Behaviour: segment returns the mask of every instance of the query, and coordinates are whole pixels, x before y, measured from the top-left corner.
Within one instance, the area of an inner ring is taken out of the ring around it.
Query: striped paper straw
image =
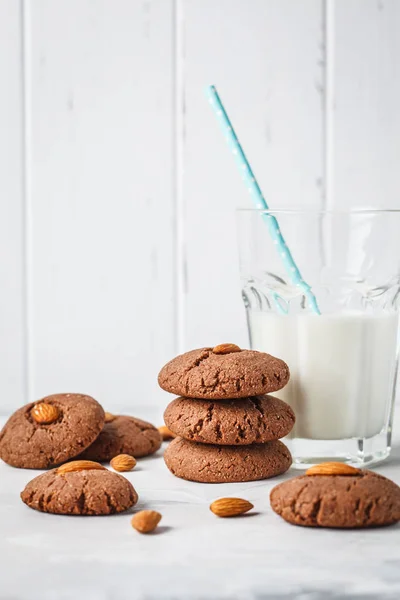
[[[239,141],[229,118],[218,94],[215,86],[209,86],[206,90],[209,101],[218,119],[230,147],[237,160],[241,172],[247,188],[257,209],[269,211],[269,208]],[[313,313],[320,314],[316,299],[309,285],[304,281],[280,230],[276,217],[268,213],[263,213],[263,217],[267,222],[273,242],[276,246],[286,270],[292,283],[301,288],[308,301]]]

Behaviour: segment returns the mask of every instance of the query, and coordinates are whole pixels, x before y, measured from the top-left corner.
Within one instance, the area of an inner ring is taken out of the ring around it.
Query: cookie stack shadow
[[[166,465],[173,474],[184,479],[205,483],[242,482],[270,478],[283,473],[290,467],[292,460],[289,449],[279,440],[290,432],[295,422],[295,417],[291,407],[281,400],[268,394],[283,388],[289,381],[289,369],[285,362],[265,353],[241,349],[233,344],[224,344],[211,348],[204,348],[188,352],[167,363],[160,372],[158,379],[160,388],[180,396],[167,405],[164,415],[165,424],[177,436],[169,445],[164,455]]]

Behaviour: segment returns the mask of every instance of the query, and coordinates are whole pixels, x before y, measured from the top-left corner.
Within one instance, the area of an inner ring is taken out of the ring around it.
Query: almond
[[[237,516],[243,514],[247,512],[253,508],[253,504],[252,504],[246,500],[238,498],[222,498],[213,502],[210,506],[210,510],[216,515],[220,517],[232,517]]]
[[[78,460],[70,462],[61,465],[57,470],[57,474],[63,474],[71,472],[76,472],[86,470],[107,470],[100,463],[88,460]]]
[[[105,423],[108,423],[113,421],[116,417],[116,416],[109,412],[105,412]]]
[[[136,466],[137,462],[134,457],[127,454],[120,454],[113,458],[110,463],[113,469],[120,472],[130,471]]]
[[[341,462],[328,462],[315,465],[308,469],[305,474],[310,476],[317,475],[344,475],[348,476],[353,475],[361,475],[361,470]]]
[[[163,441],[168,441],[173,439],[177,436],[167,427],[165,426],[162,426],[158,427],[158,430],[161,435]]]
[[[34,405],[31,410],[31,414],[33,418],[37,423],[42,424],[49,424],[55,422],[58,418],[60,413],[57,407],[51,404],[48,404],[44,402],[39,403]]]
[[[141,533],[148,533],[154,531],[163,516],[159,512],[151,510],[142,510],[134,515],[131,520],[132,527]]]
[[[241,348],[234,344],[228,343],[224,344],[221,344],[214,347],[212,352],[215,354],[227,354],[237,352],[241,352]]]

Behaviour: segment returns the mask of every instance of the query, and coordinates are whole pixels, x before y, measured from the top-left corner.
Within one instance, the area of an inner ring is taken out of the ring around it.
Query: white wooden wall
[[[26,401],[57,391],[83,391],[93,395],[110,408],[145,413],[147,405],[163,407],[168,399],[157,389],[156,376],[161,365],[180,350],[227,341],[248,343],[237,268],[234,208],[247,203],[246,193],[203,93],[206,84],[216,83],[272,206],[399,206],[398,163],[400,155],[400,0],[0,0],[0,361],[0,412],[6,412]]]

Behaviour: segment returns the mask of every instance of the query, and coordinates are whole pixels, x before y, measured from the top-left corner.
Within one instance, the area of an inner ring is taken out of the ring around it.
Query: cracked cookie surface
[[[400,488],[392,481],[371,471],[360,471],[359,475],[352,476],[334,475],[303,475],[284,482],[272,489],[270,496],[271,507],[279,515],[288,522],[297,525],[316,527],[345,528],[357,528],[389,525],[400,520]]]
[[[170,443],[164,454],[165,463],[171,472],[178,477],[188,480],[205,483],[222,483],[251,481],[269,478],[283,473],[290,467],[292,459],[289,451],[283,443],[277,440],[261,444],[255,444],[247,446],[220,446],[190,442],[178,437]]]
[[[35,403],[27,404],[15,412],[9,419],[0,433],[0,458],[11,466],[23,468],[45,469],[64,462],[76,456],[89,446],[98,436],[104,425],[104,411],[98,402],[86,394],[56,394],[46,397]],[[37,423],[31,413],[32,408],[37,404],[42,402],[55,406],[60,414],[54,422],[46,424]]]
[[[66,515],[107,515],[121,512],[136,504],[138,496],[132,485],[125,477],[107,470],[87,470],[58,474],[56,468],[35,478],[27,484],[21,495],[22,501],[30,507],[38,511]]]
[[[218,400],[243,398],[265,394],[279,390],[287,384],[290,376],[289,369],[285,362],[268,354],[252,350],[243,350],[226,354],[214,354],[212,348],[202,348],[188,352],[173,359],[162,368],[158,377],[158,381],[161,388],[176,395],[193,398]]]
[[[128,454],[137,458],[149,455],[155,452],[160,448],[162,441],[159,431],[151,424],[135,417],[118,415],[110,422],[105,423],[104,427],[97,439],[81,454],[79,458],[101,462],[109,461],[119,454]]]
[[[284,437],[292,430],[295,420],[294,413],[290,406],[281,400],[270,395],[262,395],[249,398],[214,402],[206,400],[195,400],[180,397],[174,400],[169,404],[164,414],[164,419],[167,426],[173,433],[187,440],[201,443],[227,445],[247,445],[257,443],[263,443]]]

